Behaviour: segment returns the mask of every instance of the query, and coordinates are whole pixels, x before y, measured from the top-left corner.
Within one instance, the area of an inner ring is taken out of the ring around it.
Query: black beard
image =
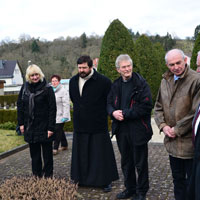
[[[82,78],[84,78],[88,76],[91,72],[90,70],[88,73],[82,72],[79,73],[79,76]]]

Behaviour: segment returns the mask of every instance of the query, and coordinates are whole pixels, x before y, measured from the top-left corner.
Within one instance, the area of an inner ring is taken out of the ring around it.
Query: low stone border
[[[15,148],[10,150],[6,152],[0,153],[0,160],[13,154],[23,150],[27,148],[28,148],[28,144],[23,144],[23,145],[16,147]],[[73,137],[73,133],[70,132],[68,133],[65,132],[65,134],[67,138],[68,139],[72,139]]]
[[[28,147],[28,144],[24,144],[8,151],[4,152],[0,154],[0,160],[15,153],[25,149]]]

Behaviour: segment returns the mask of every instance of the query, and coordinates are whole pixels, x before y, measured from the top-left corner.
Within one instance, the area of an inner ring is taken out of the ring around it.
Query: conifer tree
[[[37,42],[38,41],[34,39],[31,46],[32,48],[32,53],[38,53],[40,50],[40,48]]]
[[[127,28],[117,19],[110,24],[110,25],[106,31],[102,41],[98,70],[98,71],[106,76],[112,80],[114,80],[120,76],[116,70],[115,63],[116,58],[121,54],[128,54],[133,60],[133,65],[134,63],[135,58],[134,47],[134,43],[131,35]]]
[[[190,62],[190,66],[192,69],[196,70],[197,67],[196,62],[197,54],[199,50],[200,52],[200,34],[199,32],[195,41],[194,47],[192,53],[191,61]]]
[[[136,59],[136,65],[138,66],[139,72],[146,80],[150,86],[153,100],[155,103],[155,101],[159,87],[161,78],[162,78],[162,73],[166,70],[164,61],[164,57],[165,53],[163,47],[159,44],[157,44],[153,45],[149,38],[145,35],[141,35],[136,41],[135,43]]]
[[[82,48],[86,48],[87,46],[87,37],[85,33],[83,33],[80,37],[81,42],[81,46]]]
[[[194,39],[196,40],[198,35],[200,32],[200,25],[196,26],[194,33]]]

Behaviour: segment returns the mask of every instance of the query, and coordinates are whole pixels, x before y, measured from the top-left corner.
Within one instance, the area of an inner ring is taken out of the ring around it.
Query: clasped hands
[[[124,117],[122,113],[122,110],[117,110],[112,113],[112,114],[115,119],[119,121],[123,121],[124,119]]]
[[[176,137],[175,133],[174,128],[175,127],[165,126],[163,129],[164,134],[169,137],[171,138],[175,138]]]

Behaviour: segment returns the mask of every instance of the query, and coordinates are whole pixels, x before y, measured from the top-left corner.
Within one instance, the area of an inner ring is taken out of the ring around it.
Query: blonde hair
[[[28,82],[31,83],[31,81],[30,76],[35,73],[39,74],[41,82],[43,81],[44,77],[44,75],[41,69],[37,65],[33,64],[29,65],[26,71],[26,76],[25,77]]]

